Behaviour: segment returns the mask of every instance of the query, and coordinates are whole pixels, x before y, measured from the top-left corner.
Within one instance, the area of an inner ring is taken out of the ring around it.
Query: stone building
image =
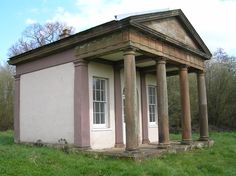
[[[208,127],[207,106],[204,69],[204,62],[211,58],[211,53],[182,11],[180,9],[132,16],[119,20],[111,21],[67,37],[47,45],[10,58],[8,63],[16,66],[14,118],[15,142],[34,142],[40,139],[46,143],[57,143],[59,138],[66,139],[69,143],[79,147],[89,147],[97,149],[126,146],[126,150],[135,150],[142,143],[158,142],[162,145],[169,145],[169,128],[167,86],[166,77],[172,75],[179,75],[182,112],[182,143],[191,143],[191,120],[188,79],[188,73],[193,72],[197,74],[199,104],[200,140],[208,140]]]

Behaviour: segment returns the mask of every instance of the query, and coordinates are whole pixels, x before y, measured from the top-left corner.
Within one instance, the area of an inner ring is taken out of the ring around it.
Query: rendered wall
[[[112,148],[115,144],[115,115],[114,108],[115,110],[114,103],[114,76],[113,67],[109,65],[107,65],[96,63],[90,62],[88,66],[89,74],[89,92],[90,112],[90,125],[91,129],[90,133],[91,143],[91,148],[94,149]],[[107,93],[108,97],[108,119],[109,119],[107,128],[95,128],[93,125],[93,97],[92,93],[93,77],[97,77],[106,78],[108,81],[108,89]]]
[[[66,139],[70,143],[74,143],[74,67],[73,63],[64,64],[25,74],[21,75],[20,94],[20,138],[22,142],[34,142],[39,139],[47,143],[57,143],[60,138]]]

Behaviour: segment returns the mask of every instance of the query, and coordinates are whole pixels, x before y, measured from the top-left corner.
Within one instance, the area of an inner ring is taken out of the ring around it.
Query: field
[[[79,152],[71,152],[68,154],[59,149],[22,145],[13,144],[13,135],[12,131],[0,132],[0,176],[57,176],[64,176],[87,175],[95,176],[100,175],[155,175],[164,175],[162,176],[171,175],[177,175],[182,176],[189,175],[193,176],[210,175],[218,176],[216,175],[235,176],[236,174],[236,132],[225,132],[217,133],[215,132],[210,134],[211,138],[215,141],[215,145],[211,148],[205,149],[201,149],[185,153],[171,154],[164,155],[160,158],[150,159],[143,161],[135,161],[114,159],[109,157],[83,154]],[[176,135],[171,135],[172,139],[180,138]]]

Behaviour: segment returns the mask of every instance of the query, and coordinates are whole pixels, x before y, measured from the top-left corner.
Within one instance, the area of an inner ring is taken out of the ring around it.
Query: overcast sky
[[[0,33],[0,63],[6,61],[7,59],[8,48],[20,38],[22,31],[30,24],[38,22],[43,23],[50,21],[61,21],[75,27],[77,32],[81,31],[108,21],[113,20],[115,15],[139,12],[143,12],[164,9],[176,9],[180,8],[185,14],[194,27],[208,47],[213,53],[218,48],[224,48],[228,54],[236,56],[236,0],[154,0],[16,0],[12,1],[6,0],[2,0],[0,8],[0,18],[1,22]]]

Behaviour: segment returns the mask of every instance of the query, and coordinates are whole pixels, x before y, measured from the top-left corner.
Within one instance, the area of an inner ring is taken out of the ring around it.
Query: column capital
[[[18,74],[16,75],[14,75],[14,77],[15,81],[16,81],[20,80],[20,76],[22,75]]]
[[[158,57],[158,59],[156,61],[157,64],[166,64],[167,58],[163,57]]]
[[[88,61],[84,59],[78,59],[73,61],[75,67],[80,66],[87,66],[88,65]]]
[[[179,69],[181,70],[179,71],[184,71],[188,70],[190,66],[185,64],[181,64],[183,65],[180,65]]]
[[[123,55],[135,55],[136,54],[136,50],[133,48],[128,48],[123,50]]]
[[[155,60],[157,64],[166,64],[166,63],[169,59],[166,57],[162,56],[158,56],[155,58],[153,58],[154,62]]]
[[[206,70],[198,70],[197,73],[199,76],[204,76],[206,72]]]

